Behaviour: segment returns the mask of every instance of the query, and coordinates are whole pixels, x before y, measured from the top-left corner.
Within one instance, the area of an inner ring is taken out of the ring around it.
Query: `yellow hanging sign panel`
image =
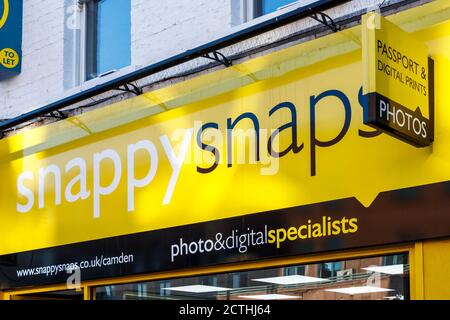
[[[374,127],[379,128],[392,135],[417,146],[427,146],[433,141],[434,125],[433,115],[434,99],[433,88],[434,84],[433,73],[430,74],[429,64],[433,70],[433,62],[429,60],[427,47],[424,42],[417,39],[377,13],[373,12],[363,15],[362,22],[363,88],[369,96],[369,103],[364,115],[364,122]]]

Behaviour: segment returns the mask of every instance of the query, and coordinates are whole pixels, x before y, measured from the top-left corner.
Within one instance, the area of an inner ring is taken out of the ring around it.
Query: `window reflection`
[[[252,270],[193,277],[110,286],[96,287],[96,300],[109,299],[113,300],[132,299],[199,300],[235,300],[268,299],[317,300],[370,300],[377,299],[390,300],[409,299],[409,267],[407,254],[392,255],[364,258],[276,268]]]
[[[332,262],[324,263],[320,265],[321,267],[319,270],[319,277],[325,278],[336,277],[338,271],[341,271],[341,262],[339,261],[337,262]]]

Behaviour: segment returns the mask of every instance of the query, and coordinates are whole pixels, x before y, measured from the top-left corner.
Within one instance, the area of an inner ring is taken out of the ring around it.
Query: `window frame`
[[[112,69],[99,74],[97,73],[98,35],[98,4],[101,0],[78,0],[79,5],[82,6],[81,21],[81,42],[80,51],[81,55],[80,60],[80,83],[82,84],[93,80],[102,78],[113,73],[117,73],[122,70],[133,71],[132,65],[131,46],[130,49],[130,64],[126,66],[115,69]],[[130,34],[130,44],[131,42],[131,32]],[[130,24],[130,33],[132,29]]]
[[[100,77],[97,73],[97,41],[98,19],[98,4],[99,0],[90,0],[85,2],[85,19],[84,32],[85,36],[83,41],[85,46],[83,52],[85,62],[83,66],[83,70],[84,74],[82,80],[87,81]],[[96,75],[91,77],[90,75]]]
[[[263,16],[262,4],[263,0],[252,0],[253,2],[253,18],[255,18]]]

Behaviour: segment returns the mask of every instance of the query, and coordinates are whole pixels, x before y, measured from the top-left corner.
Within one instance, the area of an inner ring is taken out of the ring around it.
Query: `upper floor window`
[[[272,12],[274,12],[283,7],[287,5],[298,1],[296,0],[255,0],[255,16],[260,16],[268,14]]]
[[[86,3],[86,47],[85,68],[86,80],[94,78],[113,71],[118,70],[131,64],[131,0],[88,0]]]

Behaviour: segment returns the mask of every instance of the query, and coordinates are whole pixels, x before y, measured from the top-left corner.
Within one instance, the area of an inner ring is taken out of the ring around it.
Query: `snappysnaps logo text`
[[[214,121],[194,121],[193,127],[185,129],[178,128],[170,135],[164,134],[155,139],[145,139],[122,145],[113,145],[109,148],[94,152],[90,158],[80,156],[69,159],[65,163],[54,164],[44,159],[45,165],[36,167],[36,162],[32,161],[34,169],[21,172],[17,178],[17,193],[16,212],[26,213],[34,208],[44,209],[50,204],[44,193],[52,192],[54,206],[60,206],[63,202],[72,203],[83,201],[92,201],[93,218],[100,218],[102,199],[113,194],[122,184],[126,184],[127,209],[129,213],[135,210],[135,194],[137,190],[150,187],[163,166],[171,171],[162,200],[162,206],[170,204],[182,170],[185,165],[195,163],[194,168],[197,174],[203,175],[212,174],[221,164],[228,169],[244,164],[260,165],[260,175],[273,175],[278,172],[280,159],[288,155],[309,152],[310,162],[310,176],[317,175],[318,150],[330,148],[339,143],[348,134],[352,117],[352,112],[349,98],[341,90],[328,90],[316,95],[310,96],[309,114],[309,151],[304,151],[305,142],[300,141],[297,105],[291,102],[281,102],[270,108],[265,115],[266,119],[262,119],[252,112],[244,112],[236,116],[227,118],[225,127]],[[317,109],[324,101],[333,101],[333,108],[343,109],[344,118],[338,134],[330,139],[319,138],[316,129]],[[287,120],[278,127],[271,129],[261,128],[261,123],[277,118],[281,114],[288,115]],[[363,138],[370,138],[380,135],[379,131],[371,131],[357,130],[357,135]],[[368,102],[360,89],[358,98],[361,108]],[[287,137],[288,142],[280,146],[281,136]],[[137,173],[137,168],[149,167],[144,173]],[[62,182],[71,177],[67,184]],[[247,126],[244,130],[242,124]]]

